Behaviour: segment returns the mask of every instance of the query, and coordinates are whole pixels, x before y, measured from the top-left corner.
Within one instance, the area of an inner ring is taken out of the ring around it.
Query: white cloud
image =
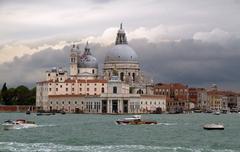
[[[110,45],[115,42],[116,35],[119,27],[111,27],[106,29],[103,33],[99,35],[85,36],[80,37],[77,32],[75,33],[50,37],[46,37],[37,39],[29,40],[23,40],[12,42],[5,43],[0,46],[0,57],[1,59],[0,64],[7,61],[11,61],[15,57],[20,57],[26,54],[30,55],[34,53],[47,48],[60,49],[67,45],[72,45],[73,41],[76,44],[81,43],[85,44],[87,40],[91,43],[98,43],[104,46]],[[134,39],[145,39],[152,43],[164,42],[173,41],[178,41],[182,39],[190,39],[196,29],[193,25],[179,25],[175,26],[171,25],[160,25],[153,27],[141,27],[134,29],[130,30],[126,30],[128,40],[130,41]],[[215,41],[217,39],[213,37],[225,38],[229,34],[216,28],[213,32],[207,33],[196,33],[194,36],[195,39],[199,39],[204,40],[214,38]]]
[[[204,42],[216,42],[223,43],[231,39],[232,37],[233,36],[229,33],[221,29],[217,28],[213,29],[212,31],[208,32],[198,32],[193,35],[193,39],[196,40],[200,40]]]
[[[190,25],[173,26],[171,25],[161,25],[154,27],[150,28],[142,27],[138,28],[133,31],[129,32],[129,40],[143,38],[147,39],[150,42],[154,42],[171,41],[177,41],[181,39],[187,38],[188,33],[186,32],[185,31],[190,28],[191,30],[192,26]],[[191,31],[190,29],[189,31]]]
[[[149,27],[141,27],[134,29],[130,31],[125,30],[127,34],[127,38],[129,41],[135,39],[146,39],[150,42],[156,43],[158,42],[171,41],[177,41],[183,39],[190,38],[194,28],[192,25],[180,25],[176,26],[164,25],[157,25],[159,26],[147,28]],[[116,36],[117,30],[118,32],[119,27],[111,27],[107,29],[99,36],[89,36],[83,39],[84,42],[88,41],[96,43],[99,43],[103,45],[109,45],[113,43],[114,43]],[[188,32],[185,31],[188,29]]]
[[[57,43],[52,45],[50,44],[43,44],[39,46],[35,47],[31,47],[31,44],[25,44],[22,42],[17,42],[9,44],[5,44],[1,46],[0,47],[0,64],[6,62],[12,61],[15,57],[21,57],[26,54],[28,55],[32,55],[32,54],[48,48],[57,49],[61,49],[67,45],[69,45],[69,43],[65,41],[60,41]],[[34,43],[33,41],[32,43]]]
[[[111,27],[107,29],[101,34],[103,35],[97,36],[89,36],[85,38],[83,38],[83,42],[89,41],[91,44],[91,42],[94,43],[98,43],[102,45],[109,45],[114,42],[118,28],[116,27]]]

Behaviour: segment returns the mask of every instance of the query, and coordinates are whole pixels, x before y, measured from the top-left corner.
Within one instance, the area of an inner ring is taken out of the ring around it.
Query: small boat
[[[220,115],[220,111],[216,111],[215,110],[214,115]]]
[[[27,112],[26,110],[26,114],[28,114],[28,115],[32,113],[28,110]]]
[[[224,130],[224,125],[222,124],[205,124],[203,127],[203,129],[210,130]]]
[[[9,120],[5,121],[2,125],[4,128],[4,130],[16,129],[31,128],[37,127],[38,126],[34,123],[36,122],[30,121],[29,121],[22,119],[18,119],[14,121],[13,120]]]
[[[61,115],[62,113],[63,115],[67,113],[65,111],[61,111]]]
[[[46,116],[55,115],[54,111],[53,113],[38,113],[35,115],[40,116]]]
[[[150,124],[157,124],[157,121],[146,120],[142,120],[140,115],[133,115],[133,116],[129,118],[125,118],[121,120],[117,120],[116,122],[117,124],[121,124],[126,125],[124,124],[133,125]]]

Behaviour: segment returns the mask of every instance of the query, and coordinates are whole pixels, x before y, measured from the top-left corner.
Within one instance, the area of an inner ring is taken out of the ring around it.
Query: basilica
[[[102,70],[103,75],[99,74],[98,62],[92,53],[90,48],[90,44],[87,43],[82,54],[79,46],[73,45],[69,51],[69,60],[70,72],[65,71],[61,68],[53,68],[46,72],[46,77],[44,81],[37,82],[36,104],[37,110],[50,111],[63,111],[71,113],[107,113],[111,114],[132,113],[153,113],[157,111],[166,111],[166,96],[153,94],[153,86],[152,82],[146,79],[142,71],[141,71],[138,57],[135,51],[128,45],[127,36],[121,24],[116,36],[115,45],[109,50],[105,56],[104,66]]]

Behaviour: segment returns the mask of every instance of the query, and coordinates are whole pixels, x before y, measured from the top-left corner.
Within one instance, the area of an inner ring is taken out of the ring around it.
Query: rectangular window
[[[117,87],[115,85],[113,88],[113,93],[116,94],[117,92]]]

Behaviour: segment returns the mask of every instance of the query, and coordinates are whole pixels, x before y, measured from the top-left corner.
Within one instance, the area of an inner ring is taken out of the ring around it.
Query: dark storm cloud
[[[210,43],[194,40],[182,40],[178,42],[168,42],[150,43],[144,39],[136,39],[129,42],[129,43],[136,51],[139,57],[139,61],[144,72],[152,77],[157,82],[181,82],[193,86],[205,87],[213,83],[215,83],[224,88],[240,89],[240,81],[239,83],[240,73],[239,69],[240,67],[240,46],[239,39],[232,40],[222,45],[215,43]],[[32,86],[38,81],[44,79],[44,72],[52,67],[61,66],[68,70],[69,67],[68,62],[68,58],[70,46],[67,46],[61,50],[47,49],[31,55],[26,55],[20,58],[15,58],[13,62],[1,64],[0,69],[1,83],[6,82],[10,85],[26,84]],[[90,44],[92,49],[92,53],[96,56],[99,62],[99,66],[103,68],[103,64],[105,55],[112,46],[103,46],[96,44]],[[80,45],[81,50],[84,50],[84,45]]]
[[[238,70],[240,66],[240,48],[239,39],[234,42],[230,42],[223,46],[222,46],[217,43],[204,43],[201,41],[187,40],[183,40],[179,42],[168,42],[164,43],[150,44],[143,40],[136,40],[131,43],[140,56],[140,60],[145,70],[153,74],[154,79],[158,81],[177,82],[183,82],[183,83],[195,86],[205,86],[214,83],[218,84],[223,87],[230,88],[228,87],[240,88],[239,75],[240,77],[240,71]]]

